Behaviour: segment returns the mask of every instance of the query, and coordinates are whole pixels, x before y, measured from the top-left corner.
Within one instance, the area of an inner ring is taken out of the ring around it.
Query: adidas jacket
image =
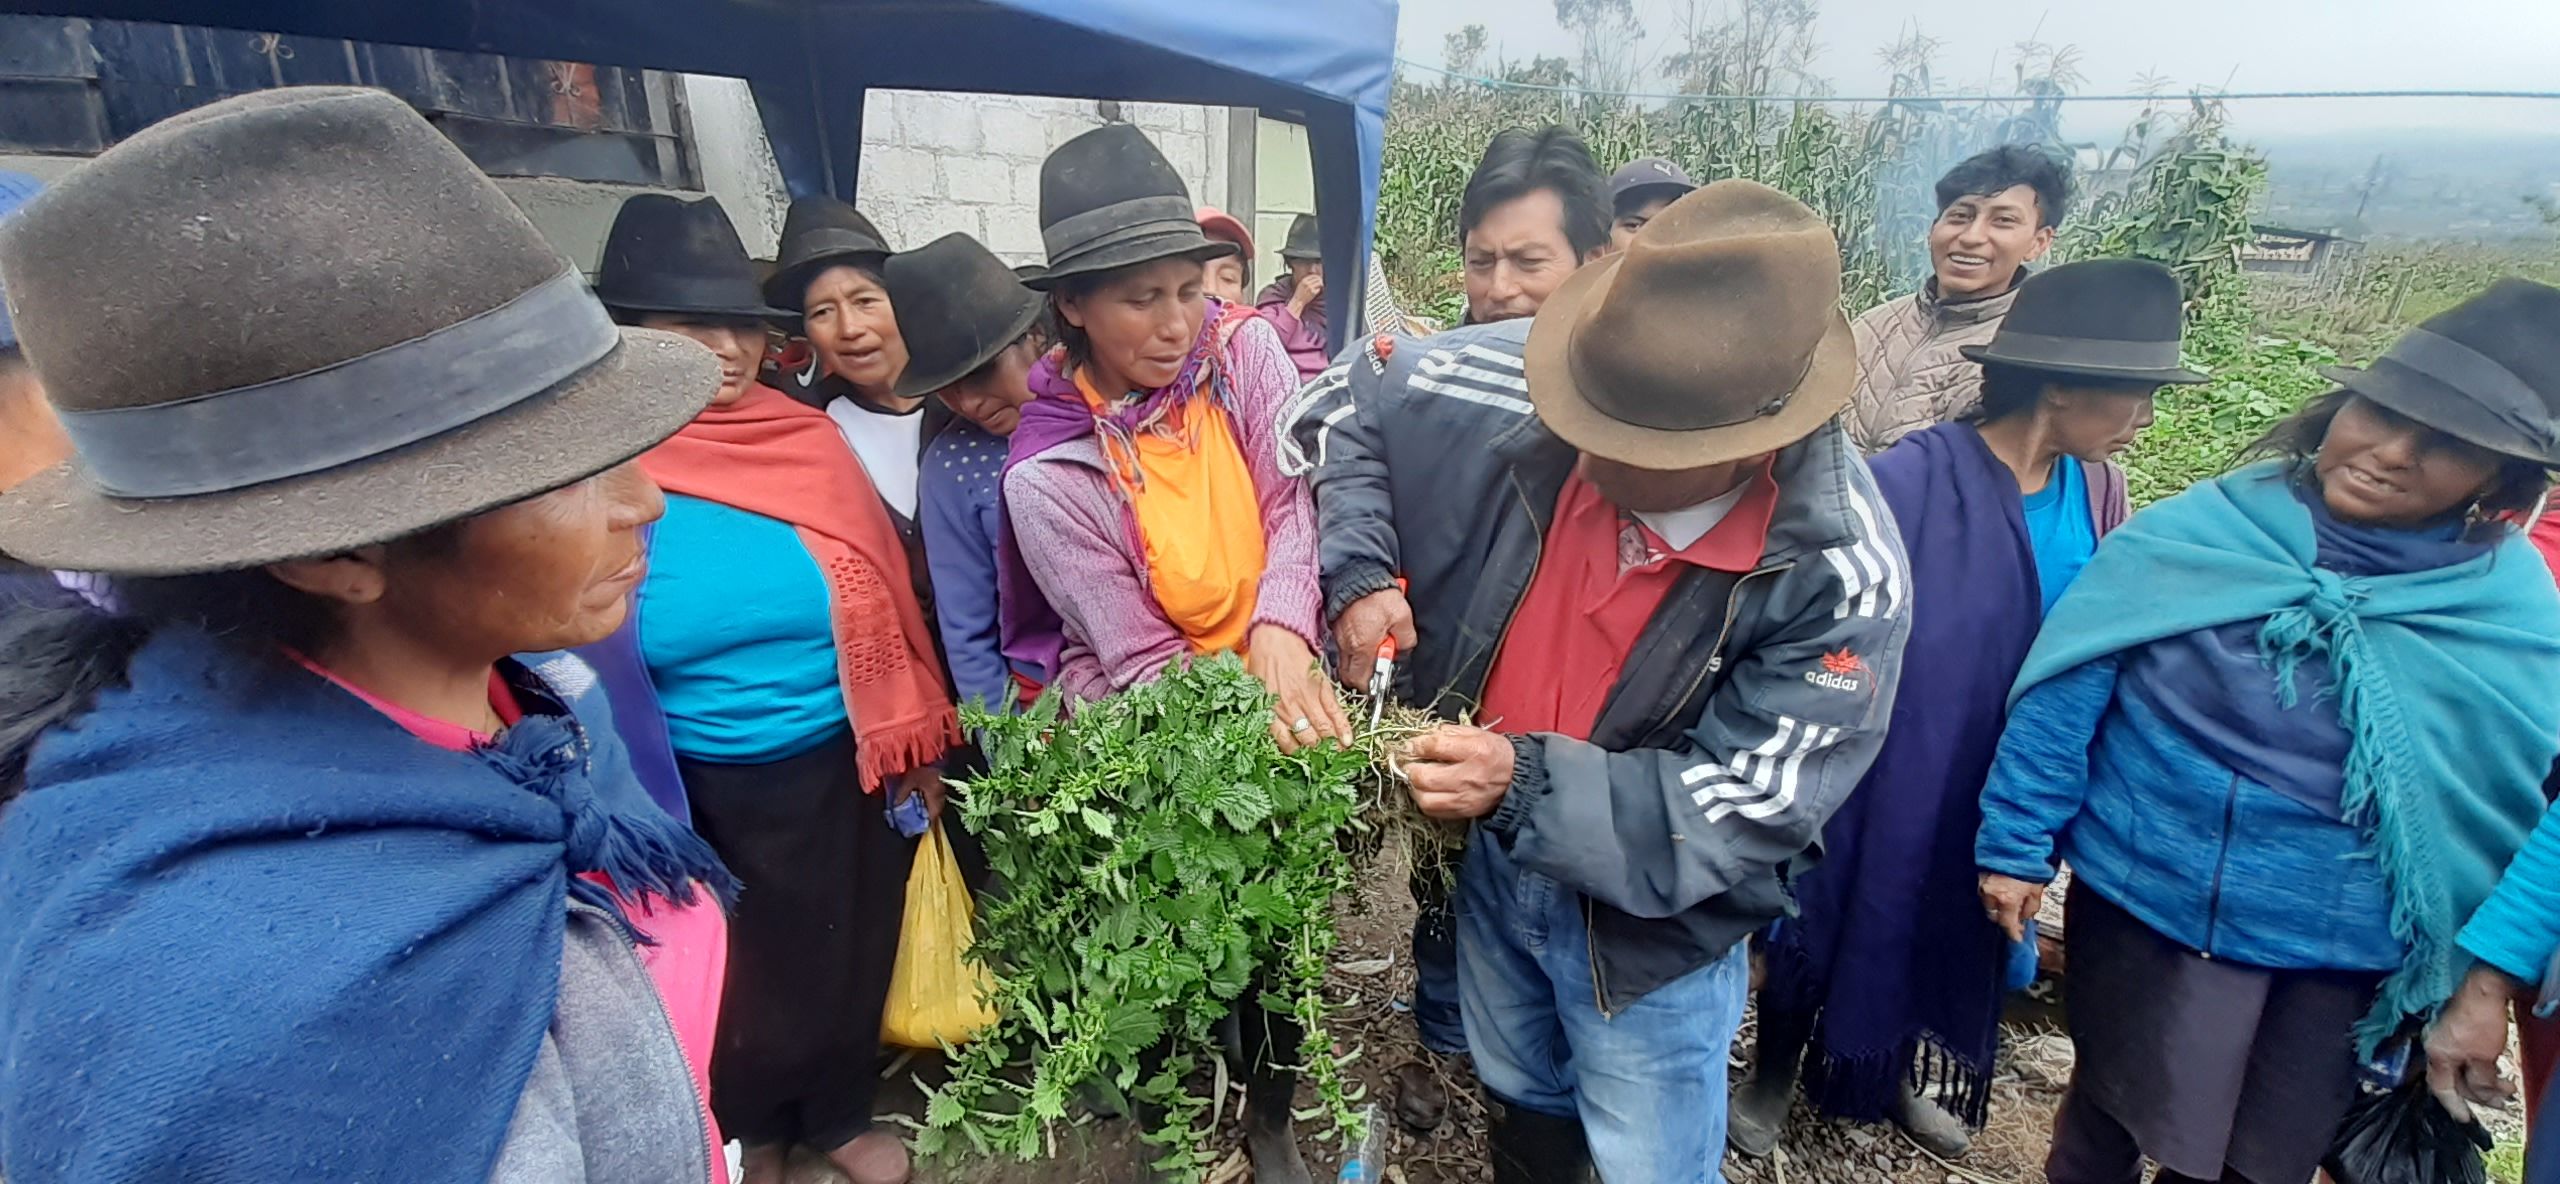
[[[1691,570],[1653,618],[1587,742],[1544,733],[1514,740],[1520,759],[1506,800],[1481,826],[1521,863],[1581,893],[1587,913],[1599,1003],[1605,1014],[1712,960],[1789,908],[1785,878],[1803,867],[1825,821],[1870,766],[1889,718],[1909,616],[1907,569],[1898,534],[1848,436],[1835,423],[1776,456],[1779,495],[1762,561],[1746,576]],[[1558,494],[1578,454],[1542,426],[1529,405],[1521,357],[1530,321],[1517,319],[1394,344],[1386,358],[1372,342],[1324,373],[1302,393],[1291,424],[1300,463],[1313,467],[1327,621],[1356,599],[1408,577],[1419,640],[1398,668],[1400,695],[1452,717],[1479,698],[1503,634],[1531,582]]]

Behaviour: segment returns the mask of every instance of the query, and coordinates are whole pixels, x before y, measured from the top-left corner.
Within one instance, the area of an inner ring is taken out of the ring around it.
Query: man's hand
[[[1248,635],[1245,668],[1271,690],[1276,699],[1271,734],[1283,753],[1292,753],[1330,738],[1348,746],[1354,729],[1307,642],[1285,628],[1267,624],[1254,627]]]
[[[2043,902],[2046,886],[2002,875],[1986,873],[1979,877],[1978,890],[1990,921],[2004,930],[2011,942],[2024,940],[2026,921],[2036,915]]]
[[[1375,667],[1377,649],[1382,641],[1392,635],[1398,644],[1399,661],[1411,653],[1417,641],[1412,611],[1404,592],[1393,586],[1362,597],[1346,607],[1335,623],[1334,632],[1339,653],[1339,678],[1346,686],[1365,690]]]
[[[1293,316],[1303,316],[1306,309],[1322,296],[1324,285],[1323,275],[1319,271],[1299,279],[1293,286],[1293,291],[1287,306]]]
[[[2507,1043],[2509,1005],[2518,988],[2514,982],[2490,967],[2480,966],[2470,973],[2427,1031],[2424,1042],[2429,1091],[2456,1121],[2473,1121],[2473,1105],[2503,1108],[2515,1093],[2500,1075],[2498,1063]]]
[[[897,774],[892,780],[894,802],[901,802],[910,796],[922,794],[929,820],[939,821],[947,796],[947,788],[940,769],[929,765]]]
[[[1511,740],[1502,734],[1466,725],[1445,724],[1408,742],[1397,755],[1398,765],[1418,808],[1429,818],[1454,821],[1471,820],[1493,814],[1506,795],[1514,772],[1515,754]]]

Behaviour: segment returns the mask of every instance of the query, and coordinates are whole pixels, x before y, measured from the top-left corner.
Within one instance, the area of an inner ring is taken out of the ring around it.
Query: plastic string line
[[[1666,92],[1613,91],[1512,81],[1458,72],[1398,57],[1398,66],[1492,88],[1596,97],[1703,103],[1821,103],[1856,104],[2090,102],[2170,102],[2190,97],[2219,101],[2294,99],[2560,99],[2560,91],[2465,89],[2409,89],[2273,91],[2212,91],[2112,94],[2016,94],[2006,95],[1924,94],[1879,96],[1686,94]]]

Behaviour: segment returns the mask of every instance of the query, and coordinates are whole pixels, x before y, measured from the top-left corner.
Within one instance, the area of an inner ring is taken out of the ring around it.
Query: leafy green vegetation
[[[1232,655],[1222,655],[1171,669],[1159,678],[1063,716],[1055,693],[1019,716],[969,709],[965,723],[982,736],[990,768],[960,796],[962,821],[982,840],[1001,887],[983,903],[983,934],[972,952],[994,971],[998,1024],[956,1055],[950,1084],[932,1092],[918,1149],[929,1157],[960,1140],[980,1152],[1039,1159],[1080,1092],[1162,1111],[1147,1141],[1163,1150],[1158,1167],[1188,1179],[1204,1171],[1214,1108],[1194,1087],[1218,1055],[1217,1022],[1249,995],[1304,1026],[1299,1068],[1321,1099],[1318,1116],[1343,1127],[1356,1121],[1320,988],[1335,939],[1333,901],[1351,885],[1351,857],[1343,840],[1358,804],[1354,784],[1370,763],[1364,754],[1332,745],[1284,756],[1269,735],[1269,695]]]
[[[2496,1184],[2524,1184],[2524,1150],[2522,1140],[2512,1137],[2501,1139],[2485,1158],[2488,1179]]]

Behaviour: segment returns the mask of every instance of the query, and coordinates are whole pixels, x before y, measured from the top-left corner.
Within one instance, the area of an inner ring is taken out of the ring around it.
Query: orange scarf
[[[1157,423],[1140,428],[1125,440],[1114,433],[1099,433],[1114,480],[1126,497],[1141,541],[1150,588],[1165,617],[1185,636],[1192,653],[1243,652],[1257,603],[1259,581],[1266,564],[1266,543],[1256,488],[1224,406],[1205,392],[1170,406]],[[1098,417],[1109,407],[1079,369],[1075,385]],[[1204,373],[1203,386],[1215,379]]]
[[[664,489],[790,523],[827,580],[842,691],[855,727],[860,783],[876,792],[889,776],[932,763],[961,738],[955,710],[940,677],[920,607],[913,597],[904,550],[875,489],[828,416],[768,387],[756,386],[731,406],[707,408],[680,432],[639,457],[640,467]]]

